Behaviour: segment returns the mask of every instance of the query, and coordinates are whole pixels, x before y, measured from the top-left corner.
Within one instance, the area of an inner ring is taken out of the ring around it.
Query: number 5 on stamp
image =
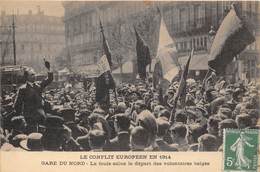
[[[257,171],[258,163],[258,148],[259,132],[258,130],[250,129],[238,130],[240,129],[226,129],[228,130],[224,130],[224,160],[224,170],[225,172],[230,171],[228,172],[233,171],[255,172]]]

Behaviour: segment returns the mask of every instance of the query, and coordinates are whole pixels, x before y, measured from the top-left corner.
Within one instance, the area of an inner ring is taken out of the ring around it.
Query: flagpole
[[[185,90],[185,97],[183,98],[186,98],[186,81],[189,69],[189,65],[192,57],[193,55],[194,50],[193,47],[190,53],[189,58],[186,63],[185,68],[182,72],[182,74],[179,87],[176,93],[176,96],[174,98],[174,102],[173,107],[171,111],[171,115],[169,119],[170,124],[173,116],[173,115],[176,111],[177,104],[180,96],[183,94],[183,90]],[[184,102],[184,106],[185,108],[185,104]],[[185,84],[182,84],[183,83]],[[185,99],[184,100],[185,102]]]

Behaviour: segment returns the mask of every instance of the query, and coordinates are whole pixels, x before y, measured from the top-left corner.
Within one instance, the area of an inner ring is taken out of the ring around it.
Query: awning
[[[206,53],[202,53],[204,54],[194,54],[191,60],[189,70],[208,70],[208,54]],[[122,73],[133,73],[133,62],[131,61],[126,61],[122,66]],[[180,57],[178,58],[180,65],[184,67],[187,61],[188,57],[188,55],[186,56]],[[156,59],[152,59],[151,66],[151,72],[153,72],[155,65],[157,61]],[[116,69],[111,73],[116,74],[120,74],[120,67]],[[146,70],[149,71],[149,65],[148,65]]]

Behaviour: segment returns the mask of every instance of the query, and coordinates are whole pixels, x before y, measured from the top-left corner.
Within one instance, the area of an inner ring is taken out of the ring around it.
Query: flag
[[[162,17],[161,18],[160,28],[159,35],[159,40],[157,52],[156,63],[154,71],[154,78],[159,78],[161,77],[170,82],[171,82],[174,77],[178,74],[180,67],[179,63],[178,65],[177,54],[177,50],[175,46],[175,44],[168,31],[165,23]],[[161,74],[161,76],[156,76],[157,74]]]
[[[231,7],[231,9],[221,24],[217,32],[211,47],[208,64],[210,69],[211,68],[215,70],[217,74],[221,73],[221,71],[225,71],[226,65],[230,63],[236,55],[237,55],[247,47],[247,46],[255,41],[255,39],[251,32],[249,31],[245,22],[241,18],[236,5],[234,3]]]
[[[107,104],[107,106],[110,102],[109,93],[109,89],[114,89],[115,87],[115,83],[111,73],[110,66],[107,58],[106,55],[103,55],[97,64],[99,72],[99,76],[96,79],[96,102],[103,104]]]
[[[134,27],[136,38],[137,39],[136,44],[137,61],[137,65],[138,73],[141,79],[145,79],[146,77],[146,66],[151,63],[151,59],[150,52],[149,48],[145,42],[140,36],[137,31],[135,27]]]
[[[103,26],[100,18],[100,26],[103,42],[103,46],[104,52],[106,56],[109,63],[110,67],[112,67],[112,60],[111,53],[108,43],[104,34],[104,31]]]
[[[179,98],[181,98],[181,100],[180,101],[182,106],[186,105],[185,104],[186,96],[186,90],[187,82],[186,82],[188,74],[189,69],[189,65],[192,57],[193,55],[193,48],[192,50],[187,61],[184,69],[182,73],[181,78],[177,92],[175,96],[174,107],[175,109]]]

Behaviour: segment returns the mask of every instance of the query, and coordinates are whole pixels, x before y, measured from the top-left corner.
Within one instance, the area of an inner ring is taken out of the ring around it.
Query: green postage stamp
[[[258,152],[259,130],[251,129],[245,129],[241,130],[237,129],[228,129],[224,131],[224,166],[224,171],[227,172],[235,171],[252,172],[257,172],[258,164]]]

